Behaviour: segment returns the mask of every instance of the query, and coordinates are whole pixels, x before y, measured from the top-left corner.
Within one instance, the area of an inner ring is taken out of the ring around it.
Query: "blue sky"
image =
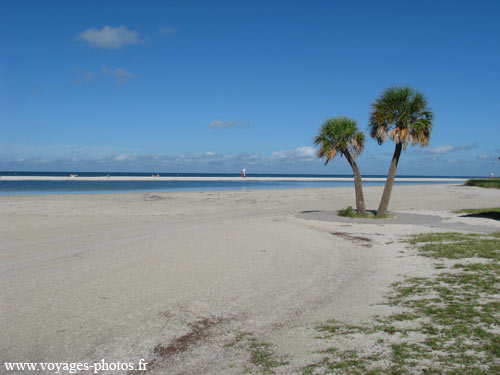
[[[356,119],[361,130],[367,129],[370,104],[387,86],[408,84],[424,92],[435,115],[434,130],[429,148],[409,147],[401,159],[397,174],[450,175],[500,175],[500,1],[281,1],[6,1],[0,3],[0,170],[214,172],[234,173],[246,166],[248,173],[352,173],[345,159],[336,160],[325,167],[314,155],[312,140],[324,119],[342,114]],[[362,174],[386,174],[394,145],[389,142],[381,147],[369,138],[359,162]]]

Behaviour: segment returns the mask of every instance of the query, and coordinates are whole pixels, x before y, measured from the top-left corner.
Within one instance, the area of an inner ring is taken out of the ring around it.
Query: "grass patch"
[[[487,188],[494,188],[499,189],[500,187],[500,178],[494,178],[492,179],[470,179],[466,181],[464,185],[467,186],[473,186]]]
[[[321,333],[322,333],[321,338],[331,338],[340,335],[345,335],[360,332],[367,332],[372,329],[364,326],[354,325],[349,325],[339,322],[335,320],[331,320],[324,323],[316,326],[316,330]]]
[[[489,235],[455,233],[430,233],[417,235],[410,237],[409,242],[417,246],[420,254],[424,256],[430,256],[436,258],[445,258],[454,259],[478,257],[492,259],[500,259],[500,232]]]
[[[337,212],[338,216],[344,217],[359,218],[379,219],[382,218],[390,218],[394,216],[389,214],[385,214],[381,217],[377,217],[374,212],[368,212],[365,214],[357,213],[359,212],[351,207],[353,206],[348,206],[347,208],[343,209],[342,209]]]
[[[359,326],[344,324],[337,321],[329,321],[315,328],[321,333],[320,338],[333,344],[332,348],[322,351],[324,358],[303,368],[303,374],[319,374],[334,373],[338,375],[357,374],[467,374],[482,375],[500,373],[500,233],[491,234],[429,233],[410,237],[407,241],[416,247],[420,254],[428,257],[454,259],[469,258],[466,264],[457,263],[431,278],[409,278],[393,285],[393,290],[387,297],[387,304],[397,308],[397,312],[386,317],[379,318],[373,323]],[[360,336],[363,342],[374,343],[361,350],[344,350],[345,343],[360,341]]]
[[[276,356],[271,345],[268,343],[254,339],[250,339],[250,344],[249,348],[250,352],[250,359],[253,365],[257,367],[261,372],[262,374],[267,375],[275,373],[273,369],[277,367],[287,365],[288,362]]]
[[[225,344],[226,347],[236,347],[246,353],[249,353],[249,361],[253,368],[246,368],[246,373],[255,373],[255,371],[264,375],[268,375],[275,374],[274,368],[287,365],[289,362],[283,357],[277,356],[274,352],[273,345],[255,338],[252,333],[246,332],[238,332],[232,342]]]

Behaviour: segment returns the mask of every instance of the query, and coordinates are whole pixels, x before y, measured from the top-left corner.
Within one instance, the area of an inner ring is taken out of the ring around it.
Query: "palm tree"
[[[334,158],[337,154],[344,155],[353,170],[354,174],[356,203],[356,207],[359,213],[366,214],[362,185],[361,175],[355,161],[357,157],[363,150],[365,141],[365,134],[358,130],[356,122],[346,117],[335,117],[337,118],[327,119],[322,125],[318,134],[314,139],[314,144],[320,147],[317,153],[317,157],[325,159],[325,165]]]
[[[377,217],[383,216],[386,212],[388,207],[398,163],[402,150],[406,148],[409,143],[423,147],[428,145],[430,138],[432,127],[433,113],[428,107],[427,101],[422,93],[408,86],[403,87],[390,87],[384,91],[380,97],[376,99],[372,105],[369,125],[371,137],[377,140],[379,145],[383,143],[388,137],[396,143],[394,154],[390,166],[383,193],[377,213]]]

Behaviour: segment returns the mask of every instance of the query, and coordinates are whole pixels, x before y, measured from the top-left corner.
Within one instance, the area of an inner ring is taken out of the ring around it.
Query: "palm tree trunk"
[[[363,190],[362,187],[362,178],[359,170],[356,163],[348,152],[345,156],[352,168],[354,173],[355,190],[356,204],[357,211],[363,215],[367,214],[366,213]]]
[[[402,144],[397,142],[395,149],[393,157],[391,163],[385,186],[379,206],[377,213],[377,217],[381,217],[386,214],[389,203],[395,176],[398,163],[402,149]]]

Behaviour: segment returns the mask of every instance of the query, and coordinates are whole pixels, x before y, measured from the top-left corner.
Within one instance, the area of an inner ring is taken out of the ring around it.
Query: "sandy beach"
[[[142,358],[152,364],[148,374],[239,374],[249,364],[248,354],[231,344],[242,332],[272,344],[278,355],[287,356],[289,364],[276,368],[276,374],[295,374],[317,356],[323,342],[316,340],[315,324],[331,319],[355,323],[362,322],[376,314],[383,314],[388,307],[379,304],[392,283],[406,276],[424,276],[433,273],[432,260],[417,256],[402,242],[407,234],[434,231],[500,231],[499,221],[466,217],[452,213],[453,209],[495,207],[500,201],[500,190],[441,184],[432,185],[395,186],[389,209],[397,215],[393,221],[375,220],[361,223],[351,220],[337,220],[326,214],[353,204],[354,194],[352,187],[306,189],[28,196],[0,196],[0,362],[97,362],[102,359],[137,363]],[[383,186],[365,187],[367,209],[377,208]],[[419,220],[411,215],[426,215],[436,218]]]

